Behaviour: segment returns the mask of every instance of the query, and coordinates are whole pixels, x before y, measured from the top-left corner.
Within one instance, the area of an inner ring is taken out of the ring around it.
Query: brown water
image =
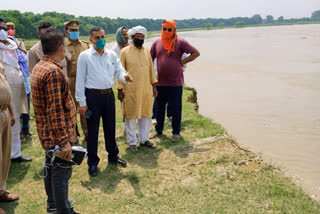
[[[288,174],[294,177],[296,181],[318,200],[320,199],[320,51],[320,25],[296,25],[292,26],[263,27],[255,28],[229,29],[180,33],[180,35],[198,48],[202,56],[189,65],[185,75],[186,84],[196,88],[198,92],[198,100],[200,107],[200,113],[222,124],[238,141],[243,146],[247,147],[253,151],[261,153],[264,158],[280,166]]]

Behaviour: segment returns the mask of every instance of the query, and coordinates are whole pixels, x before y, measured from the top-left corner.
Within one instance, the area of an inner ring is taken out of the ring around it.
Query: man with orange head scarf
[[[158,95],[157,100],[157,112],[156,117],[157,123],[155,128],[156,130],[149,138],[153,138],[162,134],[164,125],[165,113],[165,108],[167,104],[172,106],[172,141],[178,141],[180,138],[181,121],[182,103],[182,95],[184,80],[182,68],[188,63],[200,56],[199,51],[185,40],[177,36],[176,27],[176,21],[167,18],[162,24],[161,38],[155,41],[152,46],[150,51],[153,61],[156,57],[157,61],[158,81],[157,86]],[[187,57],[181,60],[183,53],[191,54]]]

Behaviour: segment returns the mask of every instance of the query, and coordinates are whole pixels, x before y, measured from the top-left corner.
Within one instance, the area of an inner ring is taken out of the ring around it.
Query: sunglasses
[[[175,29],[171,28],[163,27],[163,31],[167,31],[170,32],[174,30]]]
[[[6,31],[8,31],[8,28],[6,27],[0,27],[0,30],[2,30],[2,29]]]

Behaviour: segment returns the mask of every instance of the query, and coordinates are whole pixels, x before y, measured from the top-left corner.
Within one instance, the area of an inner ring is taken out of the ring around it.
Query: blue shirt
[[[23,77],[24,79],[24,83],[26,94],[30,94],[31,93],[31,89],[30,80],[29,82],[30,77]]]
[[[125,77],[127,74],[115,52],[105,49],[103,54],[101,57],[97,52],[92,46],[86,50],[81,53],[78,59],[77,67],[76,84],[76,99],[79,103],[80,106],[86,106],[85,88],[94,89],[107,89],[112,88],[115,82],[115,77],[122,82],[127,83]]]

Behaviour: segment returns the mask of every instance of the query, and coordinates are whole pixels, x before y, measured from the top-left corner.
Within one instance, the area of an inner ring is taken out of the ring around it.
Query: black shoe
[[[28,162],[32,161],[32,158],[27,156],[19,156],[19,157],[11,159],[12,162]]]
[[[117,160],[113,161],[109,161],[111,164],[116,165],[120,165],[125,168],[127,166],[127,162],[126,161],[119,158]]]
[[[143,143],[140,143],[140,146],[143,146],[153,148],[155,147],[155,144],[154,144],[148,140]]]
[[[92,177],[96,177],[97,175],[97,166],[89,166],[89,167],[88,171],[90,176]]]
[[[70,213],[73,214],[81,214],[79,213],[74,211],[73,208],[71,208]]]

